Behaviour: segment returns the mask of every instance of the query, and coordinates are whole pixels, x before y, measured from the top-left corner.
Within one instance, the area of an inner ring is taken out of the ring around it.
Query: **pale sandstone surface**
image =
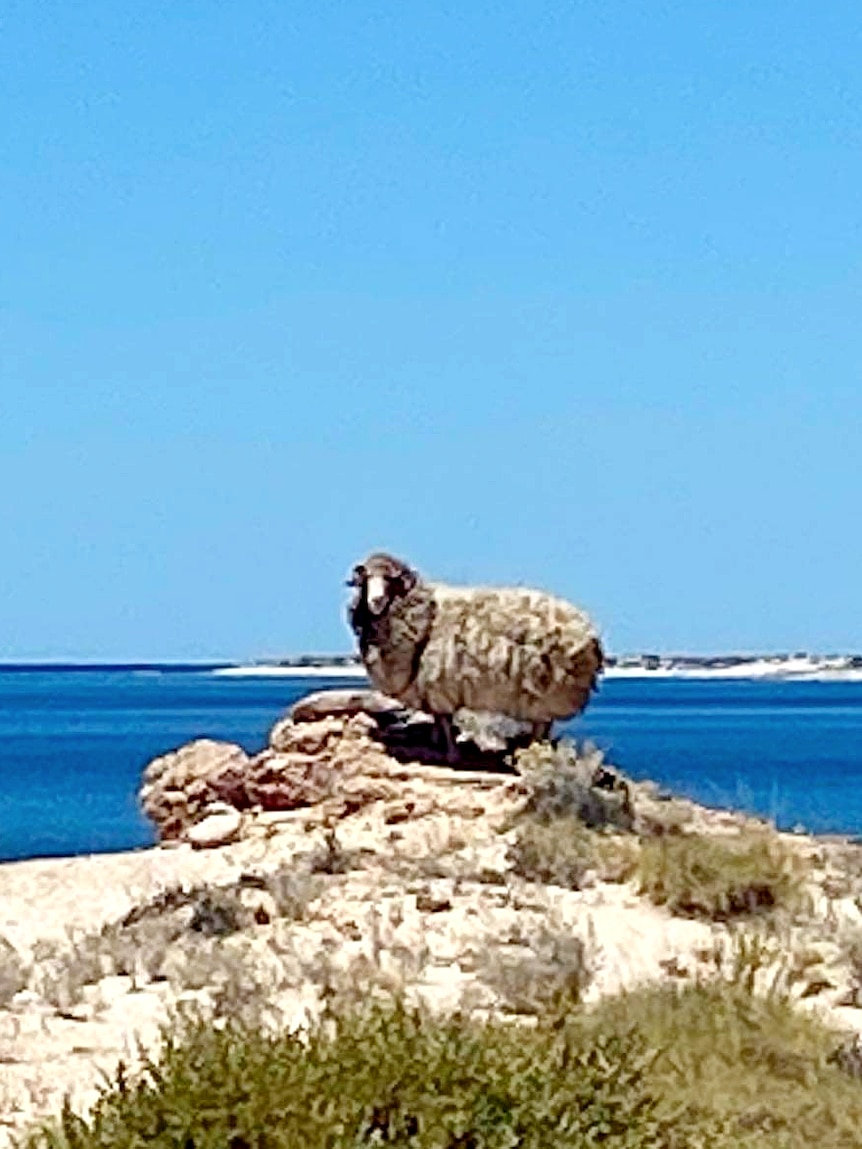
[[[152,1049],[170,1008],[183,1001],[211,1002],[222,991],[267,1003],[281,1024],[300,1025],[319,1008],[324,984],[363,984],[362,977],[405,986],[409,994],[443,1010],[465,1005],[481,1013],[504,1008],[488,968],[540,950],[543,937],[576,936],[584,940],[592,973],[587,1000],[649,980],[690,977],[716,970],[716,953],[729,945],[726,927],[674,917],[640,897],[633,885],[589,881],[578,891],[528,882],[512,874],[507,853],[514,836],[507,822],[525,801],[526,785],[517,775],[441,768],[398,761],[374,737],[373,723],[347,699],[344,715],[320,715],[320,703],[309,709],[309,722],[281,725],[277,748],[244,762],[231,748],[203,748],[216,778],[242,764],[255,796],[283,796],[285,809],[249,803],[230,824],[239,840],[205,849],[183,841],[130,853],[0,865],[0,931],[32,969],[28,985],[0,1008],[0,1145],[35,1118],[56,1112],[67,1092],[76,1108],[92,1104],[102,1071],[110,1072],[120,1059],[134,1066],[139,1041]],[[98,977],[69,996],[45,994],[41,977],[55,959],[44,954],[46,942],[72,952],[81,940],[169,892],[199,886],[237,888],[245,882],[241,898],[250,915],[240,930],[223,940],[184,933],[171,947],[163,981],[146,972]],[[812,838],[784,836],[812,865],[810,918],[786,944],[815,951],[796,993],[809,992],[805,1007],[823,1010],[846,1028],[862,1030],[862,1010],[847,1005],[847,977],[837,936],[862,924],[856,896],[843,882],[835,848]],[[283,914],[272,891],[260,888],[267,875],[308,876],[310,857],[325,854],[333,828],[345,860],[342,872],[321,873],[303,914]],[[664,802],[647,788],[638,797],[641,819],[658,818],[673,810],[703,832],[733,834],[747,821],[739,815]],[[176,786],[169,770],[178,763],[195,791],[207,793],[183,833],[231,812],[209,788],[209,775],[191,750],[148,773]]]

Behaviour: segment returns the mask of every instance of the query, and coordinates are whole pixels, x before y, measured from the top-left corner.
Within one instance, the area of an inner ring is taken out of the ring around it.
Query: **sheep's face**
[[[378,617],[384,614],[395,600],[408,594],[418,583],[418,575],[408,565],[390,555],[378,552],[356,566],[348,583],[356,592],[351,608],[354,612],[361,606],[365,607],[371,616]]]

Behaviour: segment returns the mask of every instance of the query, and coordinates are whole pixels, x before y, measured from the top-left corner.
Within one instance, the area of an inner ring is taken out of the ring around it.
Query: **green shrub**
[[[513,872],[530,881],[553,884],[573,889],[581,889],[588,873],[593,873],[602,880],[621,881],[631,876],[637,866],[637,846],[634,840],[602,834],[589,829],[575,816],[559,816],[546,821],[525,814],[517,821],[517,836],[508,853]]]
[[[704,1131],[705,1140],[691,1142],[712,1149],[858,1149],[862,1142],[862,1083],[856,1078],[850,1042],[781,995],[755,996],[741,985],[718,980],[678,988],[666,984],[603,1000],[585,1016],[586,1031],[606,1036],[635,1027],[651,1049],[661,1051],[646,1074],[650,1089],[661,1097],[660,1115],[681,1114],[685,1127]]]
[[[640,891],[657,904],[666,905],[675,914],[718,921],[769,911],[781,906],[791,906],[798,899],[801,889],[799,864],[773,834],[750,832],[731,837],[710,837],[694,834],[661,837],[643,842],[638,867]]]
[[[571,743],[561,742],[556,745],[538,742],[517,752],[514,761],[515,767],[529,785],[530,793],[525,812],[546,821],[559,817],[573,816],[591,828],[611,827],[629,831],[635,822],[628,783],[615,771],[605,765],[601,751],[587,744],[581,752]]]
[[[294,1035],[272,1036],[231,1023],[219,1028],[201,1019],[165,1039],[160,1055],[131,1080],[121,1067],[87,1119],[75,1115],[67,1105],[60,1120],[31,1133],[24,1143],[31,1149],[290,1149],[359,1149],[384,1144],[420,1149],[575,1149],[599,1143],[613,1149],[658,1149],[669,1144],[669,1124],[657,1116],[658,1100],[645,1085],[652,1059],[641,1037],[629,1028],[585,1038],[574,1023],[542,1024],[531,1030],[498,1022],[478,1023],[459,1015],[440,1021],[395,1002],[327,1016],[303,1039]]]
[[[718,980],[683,987],[653,986],[599,1002],[595,1007],[540,1015],[534,1028],[496,1021],[481,1024],[459,1015],[439,1020],[395,1002],[368,1003],[357,1010],[327,1014],[306,1036],[278,1035],[231,1020],[219,1025],[201,1018],[179,1020],[157,1056],[132,1078],[121,1066],[87,1119],[66,1107],[61,1117],[33,1131],[19,1143],[23,1149],[331,1149],[367,1149],[382,1144],[412,1149],[581,1149],[594,1145],[625,1149],[857,1149],[862,1143],[862,1089],[855,1046],[778,995],[755,997],[741,985]]]

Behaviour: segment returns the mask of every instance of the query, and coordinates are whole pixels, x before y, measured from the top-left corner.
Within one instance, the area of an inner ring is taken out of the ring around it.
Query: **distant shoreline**
[[[813,656],[738,658],[662,658],[645,656],[636,658],[613,659],[602,674],[607,679],[660,679],[808,681],[862,682],[862,660],[855,656],[820,658]],[[362,680],[367,677],[361,664],[351,662],[311,663],[280,661],[276,662],[226,666],[212,670],[217,676],[232,677],[346,678]]]
[[[792,682],[862,682],[862,655],[823,656],[799,654],[791,656],[768,655],[754,656],[666,656],[652,655],[610,656],[602,677],[609,679],[670,679]],[[180,662],[0,662],[0,673],[121,673],[146,675],[203,673],[225,678],[282,677],[286,678],[366,680],[362,664],[348,655],[304,655],[291,658],[237,662],[222,661]]]
[[[363,666],[355,664],[292,665],[279,663],[267,664],[252,663],[248,665],[234,665],[215,669],[212,673],[222,677],[255,677],[336,678],[366,679],[366,674]]]

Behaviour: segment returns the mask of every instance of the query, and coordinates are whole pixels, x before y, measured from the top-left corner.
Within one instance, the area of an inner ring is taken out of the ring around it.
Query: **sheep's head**
[[[375,553],[355,566],[348,583],[356,592],[351,608],[352,615],[366,611],[373,617],[379,617],[385,614],[394,601],[405,596],[417,585],[419,578],[417,572],[400,560],[385,553]]]

